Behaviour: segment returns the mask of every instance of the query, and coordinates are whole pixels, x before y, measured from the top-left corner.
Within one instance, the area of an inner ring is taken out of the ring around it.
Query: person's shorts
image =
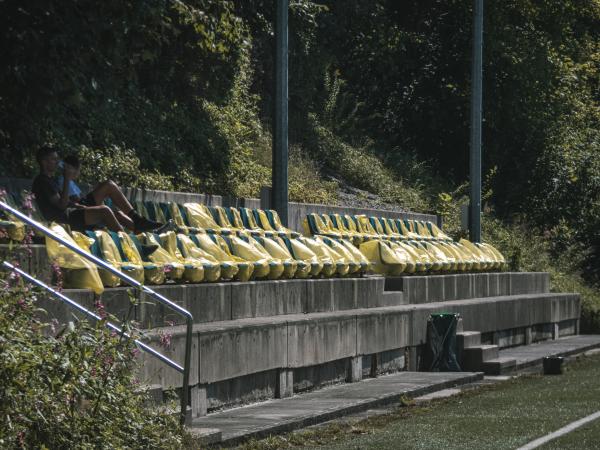
[[[86,231],[85,216],[85,209],[79,208],[68,208],[64,211],[67,217],[68,223],[72,231],[84,232]]]
[[[98,206],[95,200],[94,196],[92,192],[90,192],[84,197],[79,200],[79,203],[85,206]]]

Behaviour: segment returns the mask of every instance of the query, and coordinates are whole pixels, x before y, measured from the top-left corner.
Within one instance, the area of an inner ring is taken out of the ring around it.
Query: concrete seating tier
[[[191,310],[195,317],[192,382],[193,414],[198,416],[212,410],[277,397],[282,397],[334,383],[359,380],[364,377],[419,367],[426,340],[427,320],[432,313],[455,312],[461,315],[464,329],[478,332],[477,345],[496,345],[501,348],[578,333],[580,302],[577,294],[557,294],[549,292],[549,276],[545,273],[481,273],[437,276],[411,276],[394,278],[368,277],[356,279],[286,280],[255,282],[157,286],[157,290]],[[152,304],[143,303],[131,313],[146,329],[147,338],[159,349],[177,360],[182,360],[185,336],[183,325],[164,326],[171,319],[165,310]],[[166,387],[180,387],[181,375],[147,357],[141,378]],[[120,316],[125,315],[126,293],[124,288],[106,289],[101,299],[108,310]],[[71,313],[50,300],[43,306],[49,310],[49,316],[64,321],[71,317]],[[94,300],[90,292],[67,290],[67,294],[91,306]],[[166,334],[171,339],[168,348],[161,348],[159,343]]]
[[[553,338],[556,329],[559,336],[575,334],[580,313],[578,296],[573,294],[528,294],[480,299],[474,299],[338,311],[250,318],[197,324],[194,329],[194,382],[196,395],[202,397],[194,410],[194,415],[203,414],[209,409],[246,402],[248,396],[256,395],[263,398],[282,396],[325,384],[343,381],[358,381],[364,376],[375,375],[383,371],[404,369],[411,366],[417,369],[421,349],[426,342],[427,320],[431,314],[443,311],[460,313],[466,328],[480,331],[483,341],[508,346],[525,344],[527,334],[535,341]],[[180,386],[180,375],[148,359],[143,374],[164,386]],[[171,335],[171,355],[180,358],[185,337],[184,326],[153,329],[147,336],[156,343],[165,332]]]
[[[547,294],[549,290],[549,275],[545,273],[529,273],[508,272],[504,273],[492,273],[386,278],[375,276],[349,279],[279,280],[181,285],[166,285],[153,287],[156,291],[191,311],[196,323],[217,322],[249,318],[270,317],[284,315],[342,311],[414,304],[532,294]],[[144,329],[163,326],[167,323],[183,324],[177,316],[172,316],[162,306],[149,303],[142,296],[140,306],[133,311],[131,318],[138,321]],[[129,303],[127,288],[108,289],[102,294],[101,299],[107,311],[121,319],[128,313]],[[95,298],[91,291],[82,289],[66,289],[69,296],[84,305],[93,307]],[[41,305],[49,312],[50,316],[61,321],[68,316],[62,304],[49,299]]]

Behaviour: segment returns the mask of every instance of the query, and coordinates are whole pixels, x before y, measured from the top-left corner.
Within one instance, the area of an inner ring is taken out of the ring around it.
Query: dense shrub
[[[181,440],[180,429],[176,418],[146,406],[146,398],[135,377],[136,367],[133,356],[137,350],[127,340],[113,334],[101,322],[94,326],[79,321],[74,327],[57,329],[51,324],[44,324],[37,318],[45,313],[36,307],[36,300],[40,294],[23,284],[14,275],[0,278],[0,448],[49,448],[53,449],[94,448],[179,448]]]

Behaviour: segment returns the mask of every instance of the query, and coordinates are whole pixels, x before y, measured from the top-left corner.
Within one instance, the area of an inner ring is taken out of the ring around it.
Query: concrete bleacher
[[[455,312],[461,314],[463,333],[478,333],[478,340],[471,347],[490,346],[500,349],[575,334],[579,332],[580,300],[577,294],[551,293],[548,273],[489,272],[443,275],[283,280],[194,284],[168,284],[152,288],[189,310],[195,317],[191,378],[193,415],[197,417],[216,410],[276,397],[285,397],[335,383],[352,382],[386,373],[422,368],[427,332],[427,319],[432,313]],[[171,335],[171,346],[161,351],[182,362],[186,327],[160,306],[141,298],[141,303],[131,311],[126,288],[108,288],[101,296],[107,310],[120,318],[130,313],[156,347],[162,334]],[[258,199],[234,199],[196,194],[138,190],[127,190],[127,195],[138,200],[196,202],[212,205],[259,207]],[[300,231],[306,213],[337,212],[344,214],[363,214],[436,221],[434,216],[309,205],[290,204],[290,228]],[[166,389],[181,386],[181,375],[156,360],[144,357],[143,378]],[[53,280],[44,245],[34,245],[19,254],[21,266],[46,281]],[[54,300],[42,299],[39,305],[48,311],[48,319],[72,320],[72,311]],[[91,291],[65,289],[65,294],[91,308],[95,300]],[[0,180],[0,185],[12,190],[28,188],[27,180]],[[8,251],[6,246],[0,246],[0,253]],[[475,369],[483,369],[483,359]]]
[[[479,344],[495,345],[504,348],[577,333],[580,308],[579,295],[550,293],[547,273],[484,273],[442,276],[404,277],[386,281],[383,277],[367,277],[359,279],[287,280],[253,282],[158,286],[157,291],[189,309],[195,316],[192,381],[193,391],[193,412],[197,417],[213,410],[276,397],[282,397],[327,385],[400,370],[419,370],[427,334],[427,319],[431,313],[454,312],[461,314],[464,329],[480,332]],[[177,359],[182,359],[186,328],[180,324],[165,326],[166,321],[173,320],[162,307],[143,302],[133,314],[155,343],[165,333],[172,335],[170,348],[161,350]],[[178,387],[181,383],[180,374],[147,357],[143,376],[165,387]],[[120,316],[125,314],[128,303],[125,287],[106,290],[103,300],[108,310]],[[50,299],[44,306],[52,317],[65,321],[72,313]],[[93,295],[85,290],[66,291],[68,295],[89,306],[93,305]]]

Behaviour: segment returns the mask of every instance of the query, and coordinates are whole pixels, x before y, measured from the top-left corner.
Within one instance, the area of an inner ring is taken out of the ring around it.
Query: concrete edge
[[[262,439],[274,434],[280,434],[293,431],[304,428],[348,415],[364,411],[371,408],[386,406],[399,401],[403,397],[414,398],[437,391],[483,380],[484,376],[483,372],[477,372],[473,373],[465,373],[465,376],[459,379],[437,383],[427,386],[420,387],[408,392],[396,392],[385,395],[378,398],[365,400],[357,404],[342,408],[330,410],[317,415],[308,415],[278,423],[270,427],[244,434],[234,435],[218,443],[220,445],[232,446],[240,444],[250,439]]]

